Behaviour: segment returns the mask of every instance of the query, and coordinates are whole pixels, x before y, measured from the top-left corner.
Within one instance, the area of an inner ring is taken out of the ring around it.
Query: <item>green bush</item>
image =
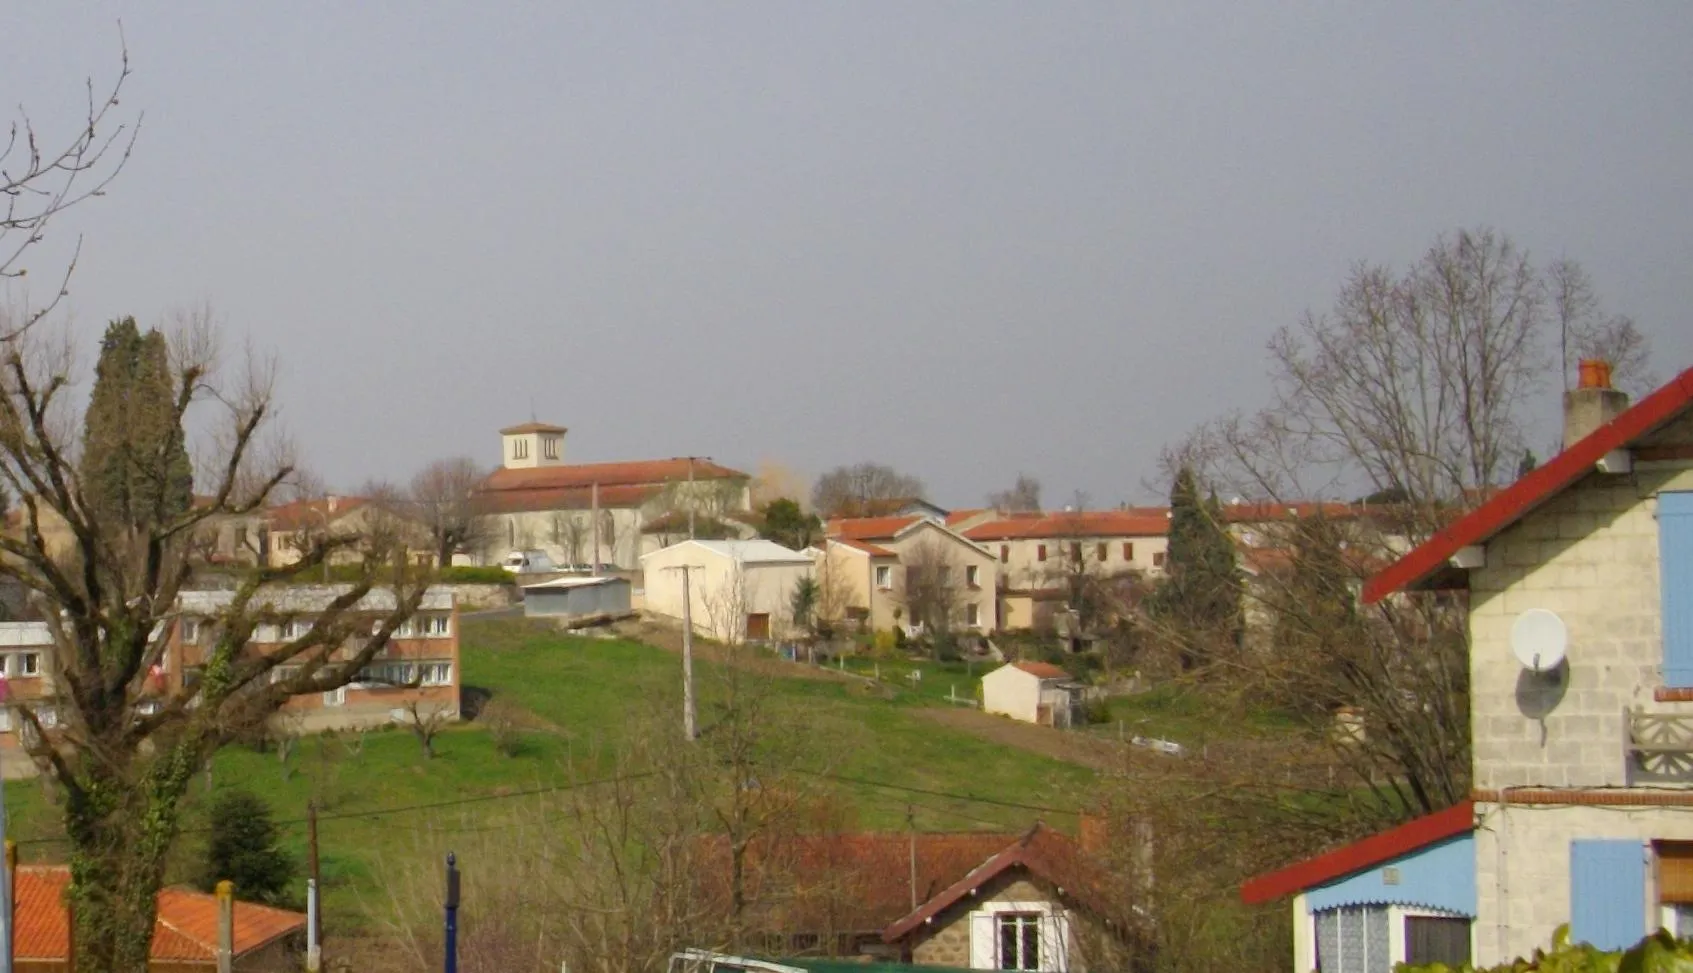
[[[447,584],[508,584],[514,582],[514,576],[503,568],[496,566],[450,566],[440,572],[440,582]]]
[[[1396,973],[1528,973],[1535,970],[1544,973],[1677,973],[1693,969],[1693,945],[1675,940],[1667,931],[1660,930],[1626,951],[1601,951],[1589,944],[1570,944],[1568,924],[1559,927],[1554,935],[1551,952],[1537,950],[1531,958],[1515,960],[1481,971],[1467,964],[1457,969],[1439,963],[1413,966],[1401,964],[1396,967]]]
[[[243,790],[222,791],[214,800],[209,811],[210,832],[197,884],[205,891],[213,891],[218,881],[232,880],[237,898],[280,906],[292,906],[297,901],[290,888],[295,876],[296,864],[279,846],[280,835],[273,821],[270,807],[254,794]]]

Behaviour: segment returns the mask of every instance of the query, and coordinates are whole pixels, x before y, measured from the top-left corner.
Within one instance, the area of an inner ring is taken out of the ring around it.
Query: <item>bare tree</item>
[[[584,563],[583,551],[590,540],[592,528],[585,518],[574,513],[555,513],[551,520],[550,529],[551,541],[564,552],[568,564],[572,565]]]
[[[1041,511],[1041,484],[1037,478],[1020,472],[1011,488],[991,493],[986,497],[988,505],[1001,513],[1036,512]]]
[[[921,627],[925,635],[939,637],[949,635],[958,621],[963,599],[962,568],[950,555],[949,546],[929,539],[914,545],[902,554],[901,561],[904,571],[903,599],[911,623]]]
[[[870,462],[864,462],[849,466],[838,467],[821,475],[814,486],[811,496],[813,506],[819,515],[824,517],[855,516],[873,516],[891,513],[905,502],[921,497],[925,490],[921,480],[899,472],[888,466]]]
[[[55,643],[52,661],[60,729],[48,733],[32,708],[20,708],[31,756],[63,796],[66,833],[70,842],[78,970],[143,973],[165,861],[178,833],[178,809],[193,777],[218,749],[263,722],[293,696],[332,690],[352,682],[420,605],[430,576],[412,567],[402,537],[377,532],[354,536],[315,531],[292,565],[257,568],[241,578],[226,604],[207,619],[202,678],[160,699],[152,681],[179,619],[179,595],[195,585],[200,561],[188,556],[194,536],[208,521],[257,511],[293,471],[288,452],[265,432],[275,407],[269,368],[255,365],[223,381],[217,367],[215,333],[204,329],[179,336],[172,347],[168,397],[136,405],[165,413],[148,417],[147,427],[166,431],[163,441],[135,447],[138,481],[166,490],[165,464],[179,446],[185,418],[204,409],[219,460],[202,466],[203,498],[175,513],[162,495],[143,499],[156,515],[137,521],[117,519],[89,501],[74,450],[81,422],[66,395],[71,386],[67,346],[55,349],[22,335],[0,345],[0,477],[18,502],[21,533],[0,536],[0,575],[16,579],[37,599]],[[282,608],[273,588],[312,571],[347,547],[361,552],[353,583],[331,590],[303,632],[265,656],[247,648],[258,626],[306,619]],[[64,521],[73,542],[62,556],[49,549],[41,528],[53,518]],[[373,632],[364,604],[379,594],[387,606]]]
[[[448,710],[438,705],[432,705],[413,698],[403,706],[407,727],[418,741],[426,758],[432,759],[436,756],[433,747],[434,740],[450,721],[450,714]]]
[[[1590,277],[1578,262],[1565,258],[1553,262],[1545,274],[1558,329],[1562,370],[1561,387],[1568,388],[1579,359],[1601,359],[1612,364],[1614,381],[1626,391],[1638,396],[1660,384],[1650,368],[1650,344],[1630,317],[1605,313]]]
[[[140,127],[140,115],[131,124],[118,117],[119,99],[130,72],[127,47],[121,46],[120,70],[113,82],[97,89],[92,78],[86,82],[86,109],[76,128],[57,140],[37,128],[35,121],[23,107],[10,122],[4,146],[0,150],[0,280],[24,279],[30,271],[26,255],[46,239],[57,217],[86,200],[102,195],[127,162]],[[17,337],[53,310],[66,294],[80,254],[81,242],[79,237],[61,271],[42,287],[47,299],[7,320],[0,341]]]
[[[484,505],[478,498],[477,488],[485,478],[485,472],[469,457],[455,457],[432,462],[412,478],[405,498],[414,515],[428,531],[433,542],[437,564],[449,566],[455,553],[481,552],[489,540],[490,524]]]

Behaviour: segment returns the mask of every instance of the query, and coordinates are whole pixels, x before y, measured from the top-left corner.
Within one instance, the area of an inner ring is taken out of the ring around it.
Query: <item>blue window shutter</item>
[[[1590,943],[1601,950],[1616,950],[1633,946],[1646,935],[1646,908],[1645,897],[1646,865],[1643,841],[1635,839],[1617,840],[1572,840],[1570,852],[1571,941]]]
[[[1658,515],[1664,681],[1667,687],[1693,688],[1693,492],[1661,492],[1658,498]]]

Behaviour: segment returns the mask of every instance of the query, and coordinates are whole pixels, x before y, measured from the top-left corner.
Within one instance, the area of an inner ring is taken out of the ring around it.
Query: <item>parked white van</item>
[[[514,574],[550,573],[560,570],[543,550],[525,550],[523,551],[513,551],[504,558],[499,566]]]

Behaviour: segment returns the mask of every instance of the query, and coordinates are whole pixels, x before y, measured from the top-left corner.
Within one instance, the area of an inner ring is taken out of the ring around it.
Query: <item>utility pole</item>
[[[14,841],[7,839],[4,843],[4,882],[0,889],[0,894],[4,894],[4,954],[0,962],[7,973],[12,970],[13,938],[15,926],[16,902],[14,894],[17,859],[17,847]],[[67,927],[68,930],[74,931],[74,927]]]
[[[0,840],[3,840],[6,860],[4,872],[0,876],[0,893],[6,907],[0,911],[0,973],[13,973],[14,922],[14,872],[16,857],[15,845],[6,835],[6,822],[3,789],[0,789]],[[0,700],[6,696],[7,686],[4,677],[0,674]]]
[[[322,921],[319,900],[321,886],[320,873],[317,807],[315,800],[310,800],[307,807],[308,843],[308,939],[307,968],[313,973],[321,969],[322,937]]]
[[[695,524],[695,504],[696,498],[694,490],[694,459],[690,456],[688,460],[688,535],[690,540],[695,539],[696,535]]]
[[[601,573],[600,520],[599,495],[599,485],[596,480],[591,486],[591,521],[593,544],[593,561],[592,570],[593,576],[598,577]]]
[[[444,973],[457,973],[458,966],[457,943],[457,913],[459,905],[460,889],[459,873],[456,866],[456,855],[450,852],[447,856],[444,940]]]
[[[692,668],[692,642],[693,634],[691,614],[691,594],[690,575],[692,570],[703,567],[699,565],[682,565],[665,569],[682,572],[682,619],[683,703],[683,727],[685,739],[689,741],[697,739],[697,725]]]
[[[915,912],[918,904],[917,893],[917,846],[913,806],[908,804],[907,811],[907,819],[909,843],[909,880],[911,911]]]

